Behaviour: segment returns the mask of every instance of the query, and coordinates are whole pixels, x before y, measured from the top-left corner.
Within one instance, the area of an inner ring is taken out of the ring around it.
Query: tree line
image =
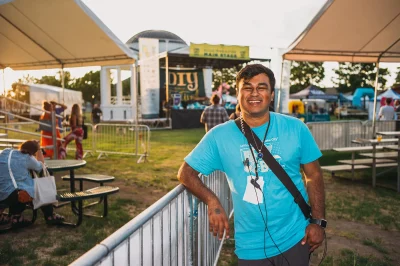
[[[336,77],[332,77],[332,81],[337,89],[337,91],[342,93],[353,92],[358,88],[375,87],[375,83],[376,71],[375,64],[371,63],[339,63],[339,68],[334,70]],[[319,86],[321,83],[325,76],[325,70],[322,63],[318,62],[298,62],[294,61],[291,66],[290,87],[290,93],[295,93],[305,88],[310,85],[314,85]],[[378,81],[381,87],[385,87],[387,83],[387,76],[391,74],[387,68],[380,68],[379,71]],[[397,74],[394,86],[400,86],[400,66],[397,70]]]
[[[374,87],[376,70],[374,63],[339,63],[339,68],[334,70],[336,76],[332,80],[338,92],[346,93],[353,92],[358,88],[367,87]],[[325,70],[322,63],[318,62],[299,62],[293,61],[291,65],[290,86],[290,94],[295,93],[305,88],[310,85],[320,86],[325,76]],[[82,92],[82,97],[85,102],[100,102],[100,71],[91,71],[79,78],[72,78],[70,72],[64,71],[64,82],[65,88]],[[61,87],[61,71],[56,76],[43,76],[39,79],[28,75],[12,84],[12,90],[7,92],[7,96],[15,98],[22,101],[29,99],[29,93],[19,88],[18,84],[29,84],[33,83],[40,84],[44,84]],[[234,95],[236,86],[235,81],[236,72],[240,70],[241,66],[231,67],[233,68],[217,69],[213,70],[213,89],[216,90],[223,81],[231,86],[230,94]],[[385,87],[387,82],[387,76],[391,74],[387,68],[379,68],[379,83],[381,87]],[[129,79],[122,82],[124,95],[130,94],[130,84]],[[400,66],[397,70],[394,87],[400,86]],[[111,85],[112,95],[115,95],[115,85]]]

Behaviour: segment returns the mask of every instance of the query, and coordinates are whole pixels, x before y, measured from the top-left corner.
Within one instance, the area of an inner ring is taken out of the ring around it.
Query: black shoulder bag
[[[264,145],[261,141],[255,133],[254,135],[254,139],[252,138],[251,133],[251,129],[243,119],[243,126],[244,132],[241,132],[244,134],[248,141],[254,148],[260,146],[260,147],[264,146],[264,149],[262,149],[263,156],[262,158],[272,171],[284,185],[294,198],[294,201],[298,204],[306,219],[311,219],[311,208],[286,172],[282,167],[275,159],[269,151]],[[236,118],[235,122],[238,127],[240,131],[242,131],[240,118]]]

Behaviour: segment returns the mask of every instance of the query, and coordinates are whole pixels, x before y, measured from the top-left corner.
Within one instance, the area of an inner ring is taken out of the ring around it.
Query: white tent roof
[[[389,89],[384,92],[385,93],[380,94],[377,98],[379,100],[381,100],[382,97],[389,98],[391,98],[395,100],[400,99],[400,94],[396,93],[393,89]]]
[[[55,1],[49,0],[0,0],[0,68],[10,67],[16,70],[90,66],[132,64],[135,57],[134,53],[109,30],[81,0],[59,0]]]
[[[300,61],[327,61],[350,62],[377,62],[379,57],[381,62],[400,62],[400,0],[328,0],[327,2],[305,30],[290,47],[288,52],[284,54],[284,59]]]

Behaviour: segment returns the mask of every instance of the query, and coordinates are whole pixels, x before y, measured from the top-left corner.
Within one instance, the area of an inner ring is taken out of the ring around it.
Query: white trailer
[[[49,101],[54,101],[65,104],[68,108],[65,110],[64,115],[70,114],[71,110],[73,104],[79,104],[81,108],[83,103],[82,92],[80,91],[76,91],[68,89],[63,89],[59,87],[42,84],[30,84],[28,85],[20,85],[27,91],[29,91],[29,104],[41,109],[42,103],[44,100]],[[41,114],[41,111],[37,110],[34,108],[30,108],[29,114],[32,116],[36,116]]]

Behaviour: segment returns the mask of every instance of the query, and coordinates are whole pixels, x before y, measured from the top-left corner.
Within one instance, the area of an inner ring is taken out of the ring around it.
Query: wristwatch
[[[312,224],[316,224],[320,226],[325,229],[327,226],[327,221],[324,219],[314,219],[310,218],[309,221]]]

